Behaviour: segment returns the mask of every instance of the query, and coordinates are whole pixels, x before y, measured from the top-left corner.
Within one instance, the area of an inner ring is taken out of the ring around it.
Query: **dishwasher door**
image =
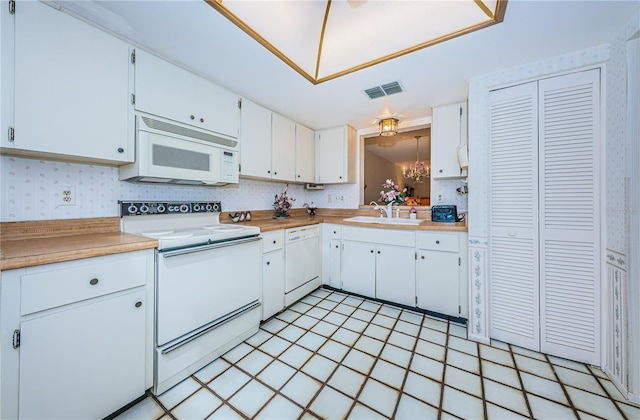
[[[285,254],[285,305],[289,305],[312,291],[320,285],[320,262],[318,257],[320,254],[320,243],[319,226],[316,225],[307,227],[290,229],[285,230],[286,235]]]

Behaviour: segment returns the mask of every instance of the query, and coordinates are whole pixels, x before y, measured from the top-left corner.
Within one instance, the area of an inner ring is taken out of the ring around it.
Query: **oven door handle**
[[[181,249],[172,251],[160,252],[163,258],[168,258],[181,255],[189,254],[197,252],[221,248],[242,244],[248,243],[261,240],[261,237],[249,237],[249,238],[227,241],[200,246],[188,248]]]
[[[220,326],[244,314],[249,311],[261,306],[260,301],[254,301],[222,317],[182,338],[181,340],[161,350],[161,354],[164,355],[182,346]]]

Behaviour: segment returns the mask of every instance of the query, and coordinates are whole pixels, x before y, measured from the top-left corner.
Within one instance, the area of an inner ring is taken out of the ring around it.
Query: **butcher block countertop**
[[[159,243],[155,240],[140,236],[120,232],[120,219],[117,217],[107,218],[75,219],[20,222],[0,222],[0,271],[12,269],[106,255],[155,248]]]
[[[103,218],[73,219],[0,223],[0,271],[132,251],[155,248],[158,244],[157,240],[120,232],[120,218],[116,217]],[[252,220],[248,222],[239,222],[239,224],[257,226],[264,232],[318,224],[323,222],[345,225],[389,229],[427,231],[467,231],[467,222],[445,223],[432,223],[428,212],[418,212],[418,219],[426,219],[419,225],[392,225],[373,223],[347,222],[342,219],[357,216],[377,216],[379,212],[366,209],[318,209],[315,217],[308,217],[306,209],[293,209],[289,218],[281,219],[273,219],[271,210],[252,211]],[[232,223],[226,211],[219,216],[222,223]]]

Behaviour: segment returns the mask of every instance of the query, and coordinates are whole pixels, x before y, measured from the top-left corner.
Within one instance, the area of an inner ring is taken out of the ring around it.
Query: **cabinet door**
[[[241,112],[241,138],[240,142],[241,152],[241,176],[248,177],[271,178],[271,111],[243,98]]]
[[[331,239],[329,242],[329,285],[336,288],[340,289],[342,288],[341,273],[341,241],[339,240]]]
[[[376,263],[375,245],[366,243],[347,241],[343,241],[344,246],[342,257],[342,288],[347,291],[371,297],[375,297],[376,280],[375,282],[376,271],[375,267]]]
[[[376,245],[376,298],[411,306],[415,306],[415,248],[384,245]]]
[[[315,141],[314,132],[310,129],[296,123],[296,140],[295,144],[296,156],[295,160],[296,176],[296,182],[311,183],[315,182]]]
[[[121,162],[130,162],[134,161],[133,133],[129,133],[129,47],[120,40],[68,15],[39,2],[20,2],[15,15],[15,147],[20,149],[85,158]]]
[[[443,314],[457,317],[460,316],[459,307],[459,275],[458,254],[453,252],[445,252],[421,250],[418,252],[417,275],[417,306],[423,309]]]
[[[263,255],[262,294],[262,320],[265,320],[282,310],[284,306],[284,297],[285,291],[284,274],[285,270],[284,263],[284,254],[282,249]]]
[[[198,81],[198,77],[177,66],[137,48],[135,64],[135,92],[136,96],[135,109],[179,122],[196,126],[203,128],[200,119],[206,117],[196,106],[196,97]]]
[[[145,390],[145,289],[139,289],[130,293],[61,311],[21,323],[20,371],[19,412],[21,418],[102,418],[144,394]]]
[[[271,157],[272,179],[287,181],[295,181],[295,123],[287,118],[273,112],[272,117],[272,135],[271,139],[272,149]]]
[[[239,137],[240,114],[239,103],[240,96],[204,79],[198,78],[197,89],[196,93],[197,99],[196,107],[199,111],[201,115],[202,121],[198,120],[202,125],[202,128],[209,130],[235,138]]]
[[[459,178],[465,176],[461,172],[457,157],[457,150],[460,145],[466,143],[466,104],[460,103],[434,108],[433,112],[432,135],[432,151],[431,156],[432,174],[432,178],[437,179],[446,179]]]
[[[338,127],[319,131],[317,135],[316,150],[317,154],[316,169],[316,182],[321,183],[341,183],[346,182],[345,164],[346,154],[346,127]]]

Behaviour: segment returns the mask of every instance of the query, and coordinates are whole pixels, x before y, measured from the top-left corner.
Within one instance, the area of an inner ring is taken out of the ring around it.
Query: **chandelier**
[[[430,177],[430,168],[424,164],[424,162],[419,160],[419,140],[422,136],[415,136],[416,140],[416,161],[414,165],[410,165],[408,171],[403,167],[403,176],[407,179],[411,179],[415,183],[422,183],[425,179]]]

